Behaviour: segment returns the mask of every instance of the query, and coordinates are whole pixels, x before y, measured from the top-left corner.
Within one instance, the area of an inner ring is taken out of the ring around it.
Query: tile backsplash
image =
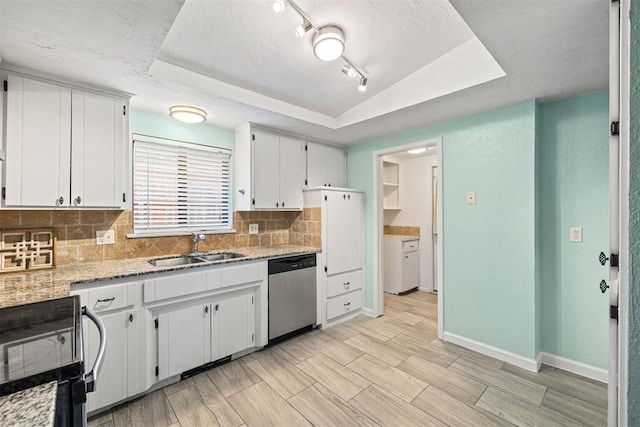
[[[420,238],[420,227],[414,226],[396,226],[384,225],[384,234],[398,235],[414,237]]]
[[[154,237],[130,239],[126,237],[132,230],[132,219],[130,211],[97,210],[93,211],[47,211],[0,211],[0,229],[8,229],[50,227],[54,229],[57,237],[55,264],[59,266],[98,261],[177,254],[190,252],[192,248],[191,236]],[[199,244],[200,251],[230,250],[258,246],[266,246],[289,243],[317,247],[321,247],[321,208],[305,208],[301,211],[290,212],[278,211],[250,211],[233,213],[233,226],[237,233],[206,235],[206,239]],[[96,230],[113,230],[115,234],[115,245],[96,245]],[[258,224],[259,230],[258,234],[249,234],[249,224]]]

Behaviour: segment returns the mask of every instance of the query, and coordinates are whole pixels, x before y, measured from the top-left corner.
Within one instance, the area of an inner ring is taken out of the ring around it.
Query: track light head
[[[368,79],[366,77],[362,76],[360,82],[358,89],[359,91],[364,92],[366,91]]]
[[[342,72],[346,75],[351,78],[355,77],[357,74],[357,70],[351,64],[347,63],[346,62],[342,68]]]
[[[273,7],[274,12],[279,13],[281,13],[284,9],[286,6],[286,0],[274,0]]]
[[[308,32],[312,29],[312,25],[309,21],[305,19],[304,22],[295,29],[295,33],[298,38],[301,38]]]

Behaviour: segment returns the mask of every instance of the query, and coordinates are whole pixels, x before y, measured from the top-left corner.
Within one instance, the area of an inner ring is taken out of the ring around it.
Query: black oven
[[[38,385],[57,380],[54,426],[86,426],[86,393],[94,390],[96,378],[102,362],[106,341],[106,337],[102,323],[94,313],[80,305],[79,296],[74,296],[0,309],[0,397]],[[98,328],[101,336],[100,347],[94,366],[89,373],[85,373],[83,346],[82,315],[89,317]]]

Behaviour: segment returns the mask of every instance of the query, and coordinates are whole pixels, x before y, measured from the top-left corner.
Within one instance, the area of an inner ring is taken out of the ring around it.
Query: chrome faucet
[[[198,246],[199,242],[205,240],[205,235],[203,234],[199,234],[195,232],[192,232],[193,248],[192,254],[193,253],[198,253]]]

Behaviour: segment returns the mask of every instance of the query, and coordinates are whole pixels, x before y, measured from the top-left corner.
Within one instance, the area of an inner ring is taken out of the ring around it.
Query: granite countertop
[[[48,270],[8,273],[0,275],[0,308],[5,307],[36,302],[51,299],[69,296],[71,284],[94,282],[161,272],[195,268],[211,265],[228,264],[251,260],[264,259],[290,255],[317,253],[321,251],[319,248],[288,244],[234,249],[223,252],[233,252],[245,255],[244,257],[220,261],[215,261],[169,267],[157,267],[150,264],[148,260],[165,257],[152,257],[107,261],[63,266]]]
[[[51,382],[43,384],[8,395],[0,397],[0,425],[7,427],[14,426],[53,426],[54,422],[57,385],[57,381],[51,381]]]

